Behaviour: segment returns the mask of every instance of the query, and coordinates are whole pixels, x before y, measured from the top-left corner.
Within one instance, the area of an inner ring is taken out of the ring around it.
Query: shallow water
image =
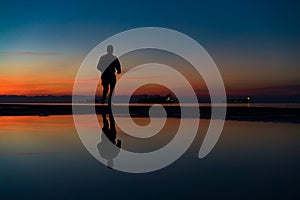
[[[223,132],[218,142],[210,154],[203,159],[198,159],[198,152],[210,120],[201,120],[199,133],[191,147],[182,157],[169,166],[158,171],[142,174],[131,174],[117,171],[106,167],[90,155],[82,144],[75,129],[72,116],[51,116],[47,117],[25,116],[23,117],[0,117],[0,188],[1,199],[14,198],[47,198],[52,199],[56,198],[73,199],[81,198],[98,199],[102,198],[119,199],[135,198],[147,199],[170,198],[218,199],[222,198],[241,199],[295,199],[299,198],[300,174],[300,124],[226,121]],[[122,148],[130,151],[141,152],[146,152],[159,149],[172,140],[179,123],[179,119],[172,118],[167,120],[166,126],[158,135],[146,140],[133,138],[124,133],[117,127],[117,138],[122,141]],[[134,118],[135,122],[141,125],[146,125],[150,120],[146,118]],[[99,115],[99,123],[103,127],[103,119]],[[99,139],[102,135],[100,130]]]
[[[231,107],[262,107],[266,108],[270,107],[277,108],[300,108],[300,103],[227,103],[226,106]],[[0,107],[4,105],[8,105],[12,104],[17,105],[93,105],[95,104],[87,103],[0,103]],[[208,107],[212,105],[213,104],[207,103],[201,103],[197,104],[189,103],[182,103],[181,106],[194,107]],[[130,103],[130,106],[148,106],[153,104],[134,103]],[[174,103],[172,104],[161,104],[159,105],[170,106],[178,106],[179,104]],[[115,106],[128,106],[128,104],[124,103],[116,103]],[[224,104],[220,103],[215,103],[214,106],[224,106]],[[95,105],[103,105],[99,103],[98,103]]]

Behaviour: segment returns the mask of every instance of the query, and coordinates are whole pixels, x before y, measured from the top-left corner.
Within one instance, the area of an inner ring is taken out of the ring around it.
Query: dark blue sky
[[[145,26],[159,26],[174,29],[186,33],[197,40],[204,45],[210,46],[213,45],[219,46],[219,43],[237,43],[241,41],[251,46],[256,46],[255,40],[258,44],[264,43],[271,45],[272,43],[286,45],[291,44],[290,48],[296,48],[300,41],[299,4],[297,1],[250,1],[129,1],[55,1],[44,2],[38,1],[27,1],[16,3],[1,3],[1,51],[13,50],[22,50],[9,44],[15,40],[32,40],[32,36],[42,43],[36,45],[28,46],[28,50],[56,50],[85,51],[89,49],[98,42],[111,35],[127,29]]]

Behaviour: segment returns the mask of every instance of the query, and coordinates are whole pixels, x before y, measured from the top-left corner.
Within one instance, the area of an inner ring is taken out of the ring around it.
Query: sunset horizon
[[[300,1],[290,0],[247,0],[243,1],[163,0],[140,1],[68,0],[21,1],[2,1],[0,9],[0,195],[3,200],[25,199],[38,200],[133,199],[154,200],[198,199],[235,200],[300,199],[300,71]]]

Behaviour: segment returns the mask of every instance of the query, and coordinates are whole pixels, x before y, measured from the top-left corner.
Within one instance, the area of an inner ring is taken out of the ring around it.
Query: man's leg
[[[111,105],[111,100],[113,93],[116,83],[116,78],[115,77],[111,79],[110,82],[110,86],[109,99],[108,104]]]
[[[108,91],[108,83],[105,83],[103,80],[102,82],[103,90],[101,102],[103,105],[105,102],[105,101]]]

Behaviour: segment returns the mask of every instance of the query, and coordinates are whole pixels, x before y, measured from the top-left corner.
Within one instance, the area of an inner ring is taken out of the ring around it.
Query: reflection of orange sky
[[[69,116],[57,116],[54,118],[43,117],[35,116],[2,116],[1,115],[0,120],[1,131],[8,131],[6,130],[15,131],[31,131],[36,130],[36,127],[47,127],[47,130],[51,129],[52,127],[56,127],[57,130],[61,130],[68,129],[72,128],[74,126],[73,121]],[[30,126],[27,125],[30,124]]]
[[[77,139],[74,135],[75,130],[72,116],[55,116],[49,117],[27,116],[2,116],[0,119],[0,127],[1,125],[0,134],[0,144],[1,148],[0,152],[0,156],[11,155],[21,156],[36,155],[41,155],[71,151],[78,143]]]

